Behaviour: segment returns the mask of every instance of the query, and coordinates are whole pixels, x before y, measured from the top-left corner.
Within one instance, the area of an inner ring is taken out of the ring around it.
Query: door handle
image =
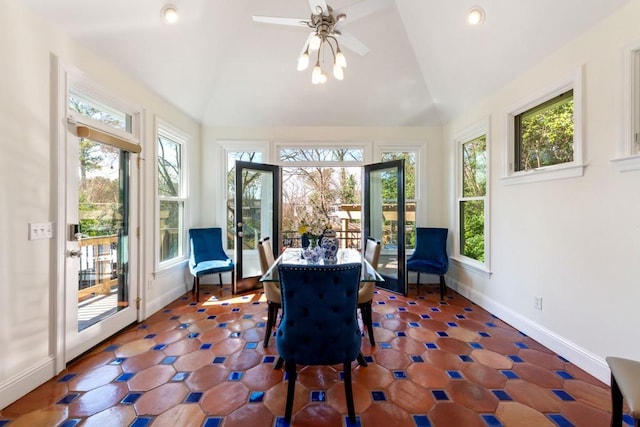
[[[67,252],[67,256],[70,258],[80,258],[82,254],[80,249],[77,250],[68,250]]]

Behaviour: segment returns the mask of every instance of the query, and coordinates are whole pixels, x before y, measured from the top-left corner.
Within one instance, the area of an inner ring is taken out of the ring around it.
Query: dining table
[[[274,262],[268,270],[260,277],[260,282],[279,282],[278,271],[278,265],[282,264],[295,265],[330,265],[356,263],[362,263],[360,282],[384,282],[383,278],[369,262],[362,255],[360,251],[350,248],[342,248],[338,249],[335,260],[329,261],[320,258],[317,262],[306,259],[303,254],[304,250],[301,248],[286,248]]]

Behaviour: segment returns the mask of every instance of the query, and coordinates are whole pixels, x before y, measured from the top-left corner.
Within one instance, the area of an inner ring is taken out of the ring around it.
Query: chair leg
[[[369,337],[370,342],[372,346],[375,346],[375,340],[373,331],[372,318],[372,301],[370,301],[362,304],[358,307],[360,307],[363,322],[367,329]]]
[[[222,289],[223,286],[222,277],[221,273],[219,273],[219,285]]]
[[[290,423],[292,415],[292,410],[294,401],[295,389],[295,384],[297,375],[296,368],[296,364],[291,361],[285,361],[285,369],[287,373],[288,377],[288,382],[286,403],[285,412],[285,422]]]
[[[280,356],[279,356],[277,361],[274,367],[274,371],[275,370],[281,369],[284,363],[284,359]]]
[[[272,333],[272,329],[275,325],[277,319],[277,315],[280,305],[274,302],[268,301],[268,317],[266,325],[264,343],[265,348],[268,346],[269,340]]]
[[[351,376],[351,363],[345,361],[343,365],[344,380],[345,394],[347,406],[348,413],[348,417],[351,424],[355,424],[355,409],[354,405],[352,385]]]
[[[364,358],[363,354],[360,352],[357,357],[358,364],[363,367],[367,367],[368,365],[368,364]]]
[[[622,421],[623,403],[623,397],[618,385],[613,375],[611,375],[611,396],[612,406],[611,427],[617,427],[621,426]]]
[[[416,292],[417,296],[419,292],[420,278],[420,274],[421,273],[417,272],[416,288]]]
[[[446,286],[445,279],[444,275],[440,275],[440,297],[441,301],[444,301],[444,297],[446,294]]]
[[[200,287],[199,278],[200,277],[196,276],[194,278],[194,286],[192,290],[192,292],[195,291],[195,301],[198,302],[199,302],[199,295]]]

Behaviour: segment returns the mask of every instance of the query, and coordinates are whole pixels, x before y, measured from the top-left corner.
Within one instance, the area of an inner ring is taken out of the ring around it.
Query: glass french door
[[[379,260],[378,271],[386,282],[376,283],[377,286],[398,294],[407,295],[408,289],[405,256],[405,196],[404,173],[404,159],[368,165],[364,166],[363,239],[372,237],[380,241],[382,246]]]
[[[234,293],[240,293],[255,289],[260,287],[259,279],[262,274],[258,252],[258,243],[261,238],[269,237],[275,251],[280,247],[280,188],[281,184],[280,171],[278,166],[250,162],[236,161],[235,190],[235,243],[236,275]]]
[[[131,236],[131,205],[132,195],[130,153],[119,148],[87,138],[79,138],[70,134],[67,143],[66,220],[67,224],[65,278],[66,287],[65,334],[65,361],[69,361],[135,321],[137,316],[135,301],[137,290],[130,286],[132,253]]]

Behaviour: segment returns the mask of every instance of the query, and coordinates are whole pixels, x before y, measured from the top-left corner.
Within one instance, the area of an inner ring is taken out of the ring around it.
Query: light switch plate
[[[53,226],[51,222],[40,222],[36,223],[29,223],[29,240],[46,239],[51,239],[53,236]]]

